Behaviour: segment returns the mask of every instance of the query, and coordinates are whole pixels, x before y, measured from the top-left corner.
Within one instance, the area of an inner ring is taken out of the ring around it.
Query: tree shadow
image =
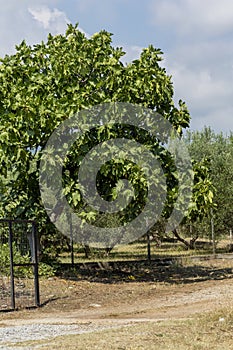
[[[52,297],[47,299],[40,303],[39,307],[41,307],[41,308],[46,306],[46,305],[51,303],[55,301],[66,299],[68,299],[68,296],[64,296],[60,297]]]
[[[233,268],[223,268],[200,266],[199,265],[185,266],[172,259],[160,259],[162,260],[149,262],[147,261],[131,261],[96,263],[90,263],[76,264],[72,267],[68,264],[62,264],[60,267],[59,274],[62,278],[78,280],[87,280],[91,282],[107,283],[112,284],[127,282],[163,282],[173,284],[187,284],[206,281],[209,280],[222,280],[228,278],[233,278]]]

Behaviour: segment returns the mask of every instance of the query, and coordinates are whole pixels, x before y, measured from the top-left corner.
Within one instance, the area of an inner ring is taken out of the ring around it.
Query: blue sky
[[[45,40],[49,32],[53,34],[64,33],[67,22],[74,23],[78,22],[81,29],[89,35],[104,29],[113,33],[113,46],[121,46],[128,52],[124,61],[130,61],[138,57],[142,48],[151,44],[160,49],[164,52],[164,65],[168,73],[172,75],[175,92],[175,101],[182,98],[187,104],[192,117],[191,128],[201,130],[205,125],[210,126],[216,131],[230,132],[233,128],[233,0],[99,0],[20,0],[9,0],[1,3],[0,22],[0,56],[13,53],[15,44],[19,43],[24,39],[31,44]]]

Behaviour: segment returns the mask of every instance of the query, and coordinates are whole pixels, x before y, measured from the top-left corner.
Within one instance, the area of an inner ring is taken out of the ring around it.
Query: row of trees
[[[48,255],[56,254],[68,240],[56,231],[49,219],[42,204],[39,189],[39,166],[42,152],[50,135],[59,124],[82,109],[108,102],[128,102],[155,110],[171,123],[174,129],[182,137],[183,129],[189,127],[190,117],[185,103],[180,100],[177,108],[172,98],[174,93],[171,78],[160,65],[162,58],[162,51],[151,46],[142,51],[140,58],[127,65],[122,64],[121,58],[124,54],[121,48],[114,48],[111,44],[111,34],[103,31],[88,38],[75,26],[69,25],[65,35],[49,36],[47,41],[30,47],[24,41],[18,46],[15,54],[1,59],[0,70],[0,211],[1,217],[31,219],[35,219],[38,223],[42,251]],[[119,137],[133,139],[146,145],[151,152],[157,155],[167,176],[167,201],[163,213],[164,221],[168,218],[176,200],[179,187],[176,176],[176,171],[170,155],[162,150],[160,141],[146,132],[130,126],[107,126],[96,128],[86,133],[83,139],[72,150],[67,159],[64,172],[64,188],[68,201],[84,220],[101,221],[99,214],[90,209],[80,210],[82,200],[77,182],[78,165],[88,151],[100,142]],[[121,225],[133,217],[132,208],[136,209],[136,214],[145,205],[146,185],[139,176],[140,170],[125,160],[121,162],[111,162],[102,167],[97,180],[97,186],[100,193],[106,200],[113,200],[117,194],[114,185],[122,178],[128,178],[135,186],[137,195],[132,207],[121,217],[109,219],[120,220]],[[205,154],[197,155],[196,143],[190,137],[190,149],[193,156],[194,184],[192,201],[184,222],[200,222],[207,216],[212,205],[213,193],[208,161]],[[107,225],[105,215],[102,224]],[[128,168],[130,175],[125,174]]]
[[[214,198],[213,215],[215,229],[217,236],[223,235],[226,237],[233,228],[233,148],[233,137],[232,133],[225,135],[222,133],[216,133],[209,127],[205,127],[202,131],[188,132],[185,137],[192,158],[200,162],[203,158],[207,159],[210,177],[210,179],[213,185],[215,194]],[[202,225],[197,225],[197,230],[207,233],[206,231],[210,232],[209,227],[209,216],[207,220],[203,220]]]
[[[233,140],[233,136],[231,132],[227,135],[220,133],[215,133],[210,127],[206,127],[200,131],[187,131],[184,138],[189,150],[191,156],[194,161],[204,165],[202,177],[206,183],[207,188],[211,182],[214,195],[212,205],[208,207],[206,213],[200,217],[195,215],[194,217],[188,216],[183,222],[175,234],[177,239],[181,241],[189,248],[194,248],[196,241],[199,237],[213,239],[212,235],[214,229],[214,236],[217,242],[218,239],[232,237],[233,221]],[[208,168],[208,175],[206,172]]]

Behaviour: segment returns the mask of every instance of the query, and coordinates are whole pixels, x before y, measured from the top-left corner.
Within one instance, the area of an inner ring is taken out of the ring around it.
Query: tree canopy
[[[156,111],[170,122],[179,135],[182,135],[182,129],[189,127],[190,116],[186,106],[181,99],[176,107],[173,100],[174,91],[171,77],[167,75],[165,68],[161,68],[162,51],[152,46],[143,49],[139,58],[128,64],[122,64],[123,50],[112,46],[110,33],[102,31],[88,38],[75,26],[69,25],[64,35],[49,35],[47,41],[31,46],[24,41],[16,47],[15,54],[6,56],[0,60],[0,151],[1,167],[0,171],[1,191],[1,215],[7,217],[33,219],[38,221],[42,244],[53,241],[52,231],[57,236],[51,225],[41,202],[39,187],[39,165],[41,153],[54,129],[64,121],[79,111],[99,104],[111,102],[127,102],[149,108]],[[81,145],[73,151],[73,158],[69,155],[64,174],[66,193],[70,203],[75,207],[79,205],[80,200],[76,190],[75,165],[78,157],[86,152],[95,144],[105,139],[122,135],[147,143],[149,148],[159,151],[158,141],[149,139],[149,135],[132,128],[115,128],[99,127],[86,135]],[[124,178],[127,167],[127,162],[120,164],[106,164],[105,170],[98,180],[100,191],[106,198],[114,196],[114,183],[116,179],[114,172],[118,169],[118,178]],[[168,172],[168,203],[175,200],[178,185],[171,166]],[[138,192],[141,196],[145,195],[145,185],[135,180],[140,169],[130,168],[131,176],[135,181],[134,185],[139,187]],[[202,197],[203,188],[199,187],[199,196],[193,197],[195,204]],[[168,161],[172,164],[170,157],[166,154],[164,164]],[[202,206],[196,206],[198,212]],[[211,191],[209,187],[204,192]],[[49,230],[50,235],[46,234]]]
[[[206,127],[201,131],[189,132],[186,137],[189,146],[189,150],[192,158],[199,162],[204,158],[207,158],[209,163],[208,167],[210,180],[215,188],[214,205],[214,220],[216,232],[218,235],[225,234],[233,227],[233,219],[232,210],[233,192],[232,188],[233,176],[233,138],[231,132],[229,136],[222,133],[215,133],[210,127]]]

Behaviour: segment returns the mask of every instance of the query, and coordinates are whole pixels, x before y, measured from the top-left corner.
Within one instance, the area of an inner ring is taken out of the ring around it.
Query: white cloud
[[[52,34],[58,34],[62,33],[66,30],[67,26],[67,24],[71,22],[70,21],[67,17],[65,13],[57,9],[58,8],[50,9],[49,7],[43,6],[41,7],[29,7],[28,10],[35,20],[41,24],[44,29],[51,31]]]
[[[187,0],[168,0],[154,1],[152,0],[150,4],[151,16],[151,21],[155,24],[165,27],[172,27],[174,31],[176,31],[185,36],[195,32],[200,35],[207,34],[212,36],[213,35],[226,33],[233,30],[233,2],[230,0]]]
[[[192,119],[191,127],[199,128],[205,125],[210,125],[216,130],[233,130],[233,101],[232,103],[233,89],[232,80],[219,76],[213,76],[206,66],[199,70],[197,69],[190,69],[184,66],[174,65],[168,73],[172,73],[174,85],[176,101],[181,98],[186,101],[188,107],[191,113]]]
[[[199,130],[204,128],[204,126],[209,126],[217,132],[221,131],[225,133],[229,133],[230,130],[233,131],[233,107],[231,106],[225,106],[224,108],[220,108],[215,110],[210,110],[206,111],[203,113],[200,112],[196,117],[191,120],[191,128],[193,129],[197,129]]]
[[[134,60],[139,58],[141,53],[143,49],[143,47],[137,46],[121,45],[117,45],[123,47],[123,51],[127,52],[126,53],[122,58],[122,62],[127,63],[129,63],[133,61]]]
[[[189,103],[193,104],[198,104],[198,106],[202,108],[206,105],[210,105],[214,106],[220,103],[225,104],[233,94],[233,88],[232,84],[230,80],[226,80],[218,76],[217,77],[212,75],[211,72],[204,67],[199,70],[195,69],[189,69],[186,67],[176,65],[172,67],[170,71],[173,77],[174,82],[176,91],[177,93],[179,90],[179,95],[183,96],[187,96]]]
[[[29,44],[35,44],[47,39],[48,33],[57,34],[64,33],[67,28],[67,23],[71,22],[64,11],[58,9],[59,0],[38,0],[34,2],[31,0],[25,0],[20,2],[15,0],[9,0],[1,5],[0,18],[0,40],[1,44],[0,49],[0,57],[3,57],[7,54],[13,54],[15,51],[15,45],[18,45],[23,39]],[[83,31],[79,26],[79,30]]]
[[[31,14],[29,12],[27,8],[34,4],[32,0],[16,1],[18,0],[10,0],[1,3],[0,20],[0,40],[1,44],[0,49],[0,55],[2,58],[6,54],[11,54],[15,51],[14,49],[15,45],[19,44],[24,38],[27,43],[31,44],[39,42],[42,40],[46,39],[48,32],[41,26],[37,25]],[[46,6],[56,7],[58,0],[37,0],[36,2],[37,6]]]
[[[199,129],[205,125],[210,125],[216,130],[233,130],[233,47],[232,43],[233,25],[233,2],[230,0],[223,0],[219,1],[215,0],[166,0],[156,1],[150,0],[150,14],[153,25],[159,32],[167,38],[172,38],[168,44],[169,50],[164,50],[166,53],[166,66],[168,73],[173,76],[175,99],[182,99],[186,101],[192,117],[191,126]]]
[[[67,28],[67,24],[71,23],[71,22],[68,18],[65,13],[61,11],[56,8],[51,9],[46,6],[37,7],[39,6],[35,7],[29,7],[28,10],[34,19],[36,21],[48,32],[55,35],[56,34],[60,34],[65,32]],[[90,37],[90,35],[84,31],[80,26],[79,30],[84,33],[87,37]]]
[[[227,40],[216,40],[210,41],[204,41],[197,44],[191,44],[185,41],[174,48],[169,53],[164,55],[161,65],[166,68],[168,74],[172,76],[174,87],[175,98],[176,104],[180,98],[186,102],[192,118],[191,127],[195,129],[203,128],[205,125],[209,125],[217,131],[222,130],[226,132],[233,129],[233,48]],[[143,47],[122,45],[127,54],[123,58],[123,62],[130,62],[139,57]]]

